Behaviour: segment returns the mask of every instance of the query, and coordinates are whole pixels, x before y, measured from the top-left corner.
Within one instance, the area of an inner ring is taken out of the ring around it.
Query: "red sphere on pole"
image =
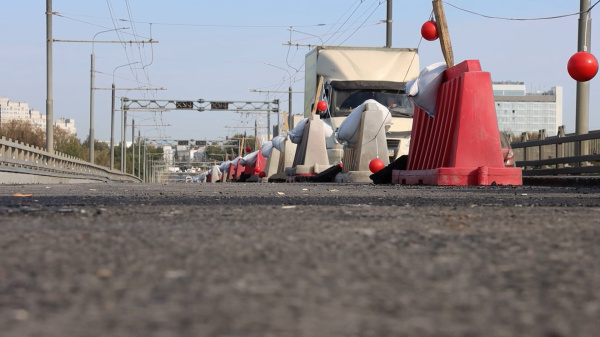
[[[254,168],[256,174],[260,173],[262,170],[263,169],[259,166],[256,166],[255,169]]]
[[[429,41],[433,41],[437,39],[439,36],[436,22],[434,21],[427,21],[422,25],[421,30],[421,34],[423,38]]]
[[[574,79],[579,82],[585,82],[591,80],[597,74],[599,66],[597,60],[594,55],[590,53],[585,51],[581,51],[576,53],[572,55],[568,62],[567,67],[568,72],[570,76]]]
[[[317,110],[320,112],[326,111],[327,109],[327,102],[326,102],[322,100],[317,103]]]
[[[252,151],[252,148],[249,146],[248,145],[245,149],[247,153],[248,151],[248,153]]]
[[[385,167],[385,165],[382,160],[378,158],[375,158],[371,160],[369,164],[369,169],[372,173],[376,173],[378,172]]]

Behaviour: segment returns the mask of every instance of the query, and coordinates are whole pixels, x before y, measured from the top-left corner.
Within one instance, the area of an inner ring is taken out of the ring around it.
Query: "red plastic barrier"
[[[434,117],[430,117],[425,111],[415,107],[408,160],[407,170],[394,170],[391,183],[400,184],[455,185],[522,185],[522,172],[520,168],[506,168],[503,161],[490,73],[482,71],[478,60],[468,60],[445,70],[443,82],[439,89]]]
[[[238,164],[235,169],[235,173],[233,179],[233,180],[237,180],[241,175],[241,174],[245,172],[245,166],[241,164],[241,158],[239,163],[238,161]]]
[[[262,155],[261,151],[258,151],[256,156],[256,160],[254,164],[255,165],[246,165],[244,173],[250,175],[256,175],[261,171],[265,170],[266,166],[266,158]],[[257,172],[256,173],[256,168],[257,167],[261,170]]]
[[[235,175],[236,168],[232,163],[229,167],[227,174],[227,180],[228,182],[233,180],[232,179],[236,176]]]
[[[237,162],[235,167],[233,163],[229,166],[229,171],[226,173],[228,174],[227,179],[228,182],[236,181],[241,175],[244,172],[245,168],[244,166],[240,164],[241,160],[241,158],[237,158],[235,159]]]

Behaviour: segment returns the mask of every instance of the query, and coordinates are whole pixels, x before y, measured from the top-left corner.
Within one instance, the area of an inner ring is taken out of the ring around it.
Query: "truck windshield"
[[[340,117],[349,115],[351,111],[368,99],[374,99],[389,109],[393,117],[413,117],[413,104],[408,98],[406,94],[396,92],[398,91],[390,92],[375,90],[339,90],[335,92],[333,103],[335,116]]]

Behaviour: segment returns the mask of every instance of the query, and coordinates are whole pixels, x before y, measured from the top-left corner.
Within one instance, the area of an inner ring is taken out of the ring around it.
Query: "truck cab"
[[[392,124],[386,134],[390,162],[399,156],[408,153],[408,142],[412,125],[413,106],[405,91],[405,84],[417,77],[419,72],[417,49],[407,48],[320,46],[313,49],[306,55],[304,115],[310,117],[315,103],[321,100],[327,101],[328,109],[320,113],[321,119],[335,130],[354,109],[368,99],[374,99],[388,108],[392,117]],[[339,162],[343,153],[342,144],[337,144],[333,136],[326,140],[329,159],[331,164]],[[317,97],[317,86],[322,76],[322,86]]]

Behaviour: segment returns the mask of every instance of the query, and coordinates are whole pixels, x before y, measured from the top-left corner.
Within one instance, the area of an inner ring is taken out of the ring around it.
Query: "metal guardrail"
[[[567,175],[582,174],[595,175],[600,173],[600,131],[593,131],[584,135],[566,135],[559,129],[559,135],[552,137],[543,137],[544,132],[540,132],[542,139],[516,141],[510,142],[514,153],[516,166],[523,168],[523,176],[560,175]],[[95,165],[75,157],[60,153],[50,154],[42,149],[0,137],[0,176],[5,173],[17,175],[34,175],[52,177],[59,179],[126,182],[143,182],[140,178],[133,175],[113,170],[103,166]],[[578,155],[582,146],[592,154]],[[160,182],[162,174],[155,172],[156,180]],[[4,181],[0,178],[0,183],[12,183],[12,181]]]
[[[48,179],[87,180],[98,181],[141,182],[141,179],[129,174],[118,171],[112,170],[104,166],[94,165],[75,157],[60,153],[51,154],[42,149],[1,137],[0,140],[0,173],[5,174],[2,176],[15,177],[22,175],[35,175],[48,177]],[[16,177],[14,181],[0,181],[0,183],[10,183],[17,181]]]
[[[541,139],[535,140],[525,140],[510,143],[514,153],[516,166],[523,168],[523,176],[558,175],[589,174],[596,174],[600,173],[600,142],[600,131],[595,131],[582,135],[564,135],[564,126],[559,132],[558,136],[544,138],[544,131],[540,132]],[[580,155],[586,152],[591,154]]]

